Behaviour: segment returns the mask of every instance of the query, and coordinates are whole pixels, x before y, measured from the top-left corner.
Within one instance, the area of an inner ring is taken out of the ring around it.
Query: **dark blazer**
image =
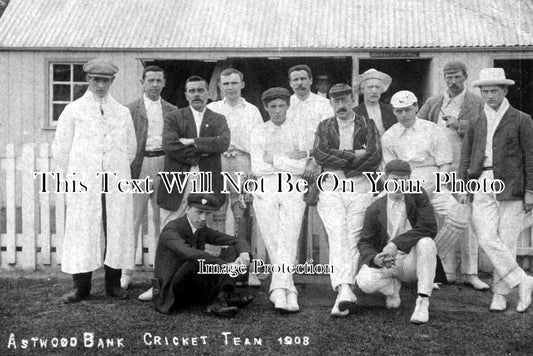
[[[191,262],[198,266],[198,259],[205,259],[205,264],[226,264],[227,262],[204,251],[206,243],[214,245],[222,245],[233,246],[238,254],[245,252],[251,253],[250,246],[246,240],[228,235],[206,227],[198,230],[196,235],[194,235],[186,215],[181,217],[168,223],[163,230],[158,243],[154,265],[154,278],[159,282],[160,290],[158,295],[154,300],[157,310],[167,314],[174,303],[174,295],[172,285],[172,279],[177,270],[186,262]]]
[[[138,179],[139,177],[142,166],[147,137],[148,121],[143,97],[140,98],[126,105],[130,111],[132,117],[136,135],[137,143],[137,152],[134,160],[130,166],[132,179]],[[161,100],[162,114],[164,122],[170,116],[177,113],[178,108],[162,99]]]
[[[407,217],[411,225],[412,229],[398,236],[391,240],[402,252],[409,253],[412,247],[422,238],[428,237],[435,238],[437,231],[437,224],[433,208],[429,200],[425,191],[420,194],[404,194]],[[361,263],[369,265],[371,267],[378,267],[373,263],[373,259],[387,245],[389,238],[387,231],[387,195],[384,195],[368,207],[365,216],[363,227],[358,245],[358,247],[361,257]]]
[[[493,171],[495,179],[501,179],[505,185],[503,192],[497,195],[497,200],[522,200],[526,190],[533,190],[533,124],[530,116],[510,106],[502,118],[494,133],[493,140]],[[471,121],[467,129],[462,148],[458,174],[460,179],[476,179],[482,174],[485,157],[485,150],[487,135],[487,120],[484,110],[480,115]]]
[[[189,107],[178,110],[176,115],[169,116],[165,121],[163,135],[163,148],[165,155],[164,172],[190,172],[191,166],[198,165],[201,172],[212,172],[212,187],[215,195],[222,206],[225,199],[221,192],[223,188],[223,181],[221,173],[221,155],[230,145],[230,132],[225,117],[206,108],[200,130],[200,134],[198,136],[192,109]],[[164,184],[160,184],[158,192],[157,202],[161,208],[174,211],[179,208],[183,194],[175,188],[169,193]],[[194,138],[195,144],[186,146],[179,142],[179,138]]]
[[[317,163],[323,166],[323,171],[334,170],[343,170],[347,178],[362,174],[364,172],[375,172],[381,163],[382,155],[380,135],[373,121],[362,116],[356,114],[354,124],[353,146],[354,150],[361,149],[366,149],[367,152],[363,158],[356,158],[354,151],[339,150],[340,143],[338,122],[334,116],[319,123],[316,133],[314,146],[313,155]]]
[[[385,131],[387,131],[393,124],[397,123],[397,119],[393,112],[393,108],[392,105],[380,102],[379,103],[383,124]],[[363,102],[354,108],[354,112],[358,115],[363,116],[369,119],[369,117],[365,103]]]
[[[482,111],[484,106],[484,100],[479,96],[472,93],[467,90],[465,96],[462,107],[461,107],[458,118],[459,122],[459,128],[457,133],[460,137],[464,137],[468,124],[468,122],[479,115]],[[417,118],[428,120],[437,123],[439,114],[443,104],[444,94],[440,94],[428,98],[417,114]]]

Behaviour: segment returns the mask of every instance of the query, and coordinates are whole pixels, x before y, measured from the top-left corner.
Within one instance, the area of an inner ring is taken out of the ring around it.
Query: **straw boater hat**
[[[360,91],[360,87],[363,82],[369,79],[377,79],[383,81],[383,92],[385,92],[389,87],[393,79],[388,75],[373,68],[371,68],[362,74],[356,77],[354,84],[354,88],[356,91]]]
[[[473,81],[472,85],[476,87],[484,86],[497,85],[514,85],[515,81],[508,79],[506,79],[505,74],[503,68],[486,68],[481,70],[479,76],[479,80]]]

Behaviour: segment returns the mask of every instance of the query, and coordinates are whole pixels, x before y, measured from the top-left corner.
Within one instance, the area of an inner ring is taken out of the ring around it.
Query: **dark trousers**
[[[186,262],[180,266],[172,278],[171,285],[174,302],[169,310],[174,310],[186,307],[195,304],[208,304],[217,298],[221,291],[225,293],[232,293],[235,288],[236,278],[231,277],[227,274],[216,275],[198,274],[198,262]],[[228,262],[233,262],[239,256],[234,247],[228,247],[223,249],[219,257]],[[156,300],[156,308],[161,312],[167,312],[162,304],[160,309],[159,304]]]

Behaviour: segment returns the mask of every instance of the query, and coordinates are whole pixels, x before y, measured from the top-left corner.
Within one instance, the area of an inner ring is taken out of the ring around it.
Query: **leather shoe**
[[[118,286],[114,286],[116,287],[107,288],[106,290],[106,294],[111,297],[118,299],[128,299],[128,294],[125,290]]]
[[[213,306],[208,306],[206,310],[206,314],[207,314],[222,318],[233,318],[237,315],[239,311],[238,307],[231,306],[227,307]]]
[[[427,297],[423,297],[419,296],[416,301],[416,304],[415,309],[411,317],[410,322],[415,324],[419,324],[426,323],[429,321],[429,298]]]
[[[477,275],[473,274],[468,274],[470,275],[465,275],[464,284],[472,287],[476,290],[486,290],[490,289],[490,286],[486,283],[479,279]]]
[[[525,312],[531,304],[532,300],[533,286],[533,277],[527,276],[524,280],[519,287],[519,302],[516,308],[517,312]]]
[[[138,298],[140,301],[147,302],[152,301],[153,297],[153,288],[151,288],[149,289],[138,296]]]
[[[505,311],[507,306],[506,300],[505,296],[500,294],[494,293],[491,304],[490,305],[490,311],[493,312],[498,312]]]
[[[254,295],[248,294],[241,294],[237,292],[235,292],[230,294],[225,295],[226,304],[230,307],[234,307],[243,308],[254,300]]]
[[[87,294],[81,293],[79,289],[75,289],[75,290],[69,293],[64,295],[62,299],[63,299],[64,303],[76,303],[81,301],[89,296],[89,294]]]

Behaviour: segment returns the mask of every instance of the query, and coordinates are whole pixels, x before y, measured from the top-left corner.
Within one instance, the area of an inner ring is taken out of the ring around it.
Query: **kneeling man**
[[[205,270],[208,270],[207,266],[223,270],[244,270],[250,262],[250,247],[245,239],[233,237],[206,227],[206,218],[213,211],[218,209],[220,204],[214,195],[202,194],[190,194],[187,199],[188,203],[185,215],[168,223],[165,227],[160,236],[155,258],[153,286],[154,302],[156,308],[159,312],[167,314],[173,309],[177,309],[198,303],[213,303],[205,310],[210,314],[223,317],[233,317],[243,307],[254,299],[252,295],[242,295],[235,291],[235,280],[228,273],[212,274],[206,274],[199,268],[203,265]],[[214,245],[228,245],[219,258],[204,251],[206,243]],[[225,298],[227,307],[218,303],[220,294]]]
[[[401,282],[418,281],[418,297],[416,301],[416,306],[411,318],[411,323],[426,323],[429,319],[429,299],[432,291],[437,261],[436,247],[433,239],[437,232],[437,225],[432,206],[425,192],[408,194],[399,191],[386,194],[370,205],[366,212],[363,228],[358,246],[363,264],[356,278],[359,287],[366,293],[382,292],[386,297],[386,308],[399,308],[401,302],[400,297]],[[410,166],[406,161],[398,160],[391,160],[385,167],[385,179],[398,181],[409,179],[411,172]]]

